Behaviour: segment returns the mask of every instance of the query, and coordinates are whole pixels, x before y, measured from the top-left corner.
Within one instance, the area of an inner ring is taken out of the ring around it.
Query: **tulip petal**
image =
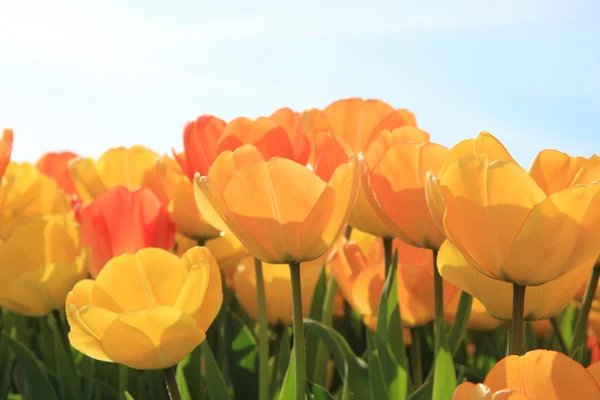
[[[339,165],[347,163],[352,150],[339,138],[334,134],[330,132],[319,132],[316,138],[315,161],[313,171],[325,182],[329,181],[331,177]]]
[[[216,237],[220,234],[219,230],[208,223],[203,217],[201,211],[198,207],[196,202],[192,183],[186,180],[180,182],[175,189],[168,207],[169,213],[179,232],[184,234],[189,237],[199,240],[209,238]]]
[[[118,186],[125,186],[131,191],[142,185],[158,154],[142,146],[133,146],[129,148],[120,147],[111,149],[101,155],[96,164],[103,181],[107,188]]]
[[[367,266],[367,260],[360,248],[358,244],[350,242],[344,245],[344,247],[335,252],[327,263],[330,270],[333,274],[344,296],[351,306],[356,309],[353,298],[353,284],[357,277]]]
[[[78,157],[71,160],[68,164],[73,183],[79,197],[85,203],[91,202],[102,193],[106,191],[107,187],[103,181],[99,171],[93,159],[89,158],[82,158]]]
[[[143,311],[131,311],[120,314],[108,328],[105,333],[103,340],[103,346],[108,356],[116,362],[123,364],[136,369],[150,370],[167,368],[174,365],[185,358],[194,348],[204,341],[206,333],[197,327],[194,320],[188,315],[179,310],[164,306],[159,306]]]
[[[210,169],[207,176],[216,183],[219,190],[223,192],[231,179],[237,171],[247,164],[257,161],[265,161],[265,158],[259,150],[259,149],[251,145],[244,145],[232,151],[225,151],[219,154]]]
[[[600,387],[600,361],[596,361],[587,368],[587,371],[593,376],[596,381],[596,382]]]
[[[377,316],[380,298],[385,282],[385,270],[382,264],[378,266],[364,269],[355,279],[352,291],[352,302],[354,305],[357,312],[363,315],[368,315]]]
[[[562,353],[544,350],[529,351],[525,356],[508,356],[497,363],[488,374],[484,382],[493,392],[508,388],[521,392],[530,398],[539,399],[590,399],[597,398],[600,390],[592,375],[588,373],[582,365]]]
[[[226,125],[225,121],[211,115],[202,115],[192,122],[188,122],[184,129],[183,138],[185,153],[185,164],[187,168],[184,169],[191,183],[196,172],[202,175],[206,175],[217,154],[217,143],[223,132]]]
[[[497,161],[489,165],[485,155],[478,157],[465,156],[449,166],[438,183],[446,204],[444,227],[450,241],[455,245],[474,267],[482,273],[496,279],[514,281],[521,271],[511,263],[510,251],[513,240],[534,206],[545,198],[545,194],[524,170],[516,164],[506,161]],[[526,266],[531,270],[531,264]]]
[[[589,184],[600,180],[600,156],[595,154],[585,161],[577,174],[573,180],[572,185]]]
[[[537,155],[530,168],[530,174],[546,194],[550,195],[571,186],[573,181],[581,168],[586,161],[584,157],[571,157],[567,154],[556,150],[549,149],[542,151]]]
[[[600,183],[595,184],[575,186],[553,194],[533,208],[512,244],[511,253],[512,264],[519,267],[513,271],[512,277],[523,284],[530,285],[536,285],[553,280],[572,270],[597,254],[600,247],[600,231],[598,227],[600,223]]]
[[[223,299],[221,276],[220,270],[215,259],[210,251],[205,247],[195,247],[185,252],[182,259],[189,269],[188,275],[184,284],[175,303],[175,308],[179,309],[195,318],[200,329],[206,331],[216,317],[221,307]]]

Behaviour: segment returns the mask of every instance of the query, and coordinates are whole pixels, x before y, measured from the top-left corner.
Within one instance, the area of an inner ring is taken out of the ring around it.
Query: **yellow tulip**
[[[109,189],[116,186],[124,186],[131,191],[140,186],[146,186],[154,190],[153,164],[158,155],[153,151],[141,146],[135,146],[128,148],[122,147],[112,148],[101,155],[96,161],[91,158],[76,157],[69,162],[69,168],[77,194],[83,203],[88,203]]]
[[[599,253],[600,241],[600,182],[584,185],[576,185],[547,196],[531,176],[514,161],[499,141],[484,131],[477,138],[462,142],[453,147],[437,175],[428,172],[426,187],[427,203],[434,219],[449,240],[474,268],[493,279],[514,283],[521,286],[537,286],[554,280],[572,271]]]
[[[73,347],[90,357],[99,360],[119,363],[137,369],[163,369],[174,365],[182,360],[196,347],[205,340],[206,332],[220,309],[223,298],[220,273],[214,258],[208,249],[201,247],[193,247],[180,258],[162,249],[150,248],[143,249],[132,255],[124,255],[114,258],[106,264],[95,280],[84,280],[78,283],[68,295],[66,301],[66,309],[70,328],[69,339]]]
[[[450,242],[446,241],[442,245],[438,254],[437,266],[440,273],[444,279],[480,300],[488,312],[494,317],[501,320],[510,320],[512,316],[512,284],[494,279],[482,274],[469,264],[461,254]],[[562,277],[542,285],[528,288],[525,294],[524,320],[534,320],[551,318],[559,314],[572,299],[577,291],[586,280],[594,264],[595,258],[591,258]]]
[[[53,179],[40,173],[33,164],[10,162],[5,172],[0,189],[0,240],[7,240],[14,228],[31,218],[47,214],[63,214],[71,211],[71,203],[69,198]]]
[[[9,239],[0,246],[0,306],[17,313],[29,316],[43,316],[55,309],[62,309],[67,294],[74,284],[87,276],[88,252],[86,248],[82,248],[78,226],[71,217],[63,215],[37,216],[16,227]]]
[[[214,238],[220,236],[220,231],[208,223],[202,216],[194,200],[194,193],[192,184],[182,169],[174,160],[167,157],[162,157],[155,160],[154,169],[154,175],[157,180],[157,190],[159,195],[168,206],[168,209],[171,220],[175,223],[177,231],[194,240],[201,243],[210,238]]]
[[[2,137],[0,140],[0,179],[1,179],[7,166],[8,166],[12,152],[13,142],[14,138],[12,129],[4,129],[2,133]]]
[[[232,152],[227,150],[218,156],[206,177],[196,176],[194,191],[197,205],[208,222],[223,231],[233,234],[251,254],[265,262],[275,264],[310,261],[319,257],[329,249],[344,227],[356,198],[359,177],[358,162],[354,156],[347,162],[340,162],[328,179],[291,160],[276,157],[266,161],[258,149],[248,144]]]
[[[489,331],[494,330],[505,322],[494,317],[489,314],[483,304],[476,298],[472,298],[472,305],[468,322],[468,329],[475,330]],[[447,322],[454,323],[456,317],[458,304],[459,304],[460,296],[456,296],[452,302],[444,309],[444,317]]]

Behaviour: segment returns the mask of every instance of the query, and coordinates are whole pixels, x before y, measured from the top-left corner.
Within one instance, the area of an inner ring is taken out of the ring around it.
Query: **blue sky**
[[[253,117],[267,115],[283,105],[299,110],[312,107],[322,107],[339,98],[354,96],[380,99],[415,112],[421,127],[431,133],[432,140],[449,146],[484,129],[496,135],[526,168],[539,150],[554,147],[571,154],[588,156],[600,150],[600,44],[600,3],[596,1],[513,0],[497,1],[296,1],[180,1],[176,2],[108,0],[100,2],[0,0],[0,126],[15,129],[14,160],[33,161],[48,150],[73,150],[80,154],[97,156],[111,146],[142,144],[162,153],[182,146],[181,132],[185,122],[207,112],[228,120],[241,115]]]

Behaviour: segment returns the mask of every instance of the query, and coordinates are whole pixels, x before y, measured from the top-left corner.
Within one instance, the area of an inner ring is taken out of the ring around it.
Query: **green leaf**
[[[320,321],[322,320],[323,310],[327,288],[326,269],[322,268],[319,278],[317,282],[311,304],[309,316],[312,320]],[[314,335],[306,333],[306,365],[307,377],[311,380],[315,374],[315,365],[317,357],[318,346],[319,342],[317,337]]]
[[[126,391],[125,394],[125,399],[128,400],[136,400],[129,394],[130,393]]]
[[[376,343],[382,374],[387,387],[387,391],[390,399],[405,399],[409,390],[408,365],[403,336],[403,329],[401,321],[401,311],[399,306],[397,288],[397,251],[396,251],[383,289],[379,305],[376,335]]]
[[[192,398],[186,381],[185,374],[182,368],[181,363],[177,366],[176,373],[176,382],[180,392],[182,400],[192,400]]]
[[[9,350],[7,342],[1,335],[0,337],[0,398],[6,398],[9,388],[11,384],[13,375],[12,373],[15,360],[13,354]],[[0,312],[0,318],[2,318],[1,311]]]
[[[189,393],[192,399],[203,399],[203,392],[202,383],[203,381],[201,369],[201,362],[202,354],[200,346],[197,346],[188,357],[181,362],[178,368],[181,369],[185,379]]]
[[[445,332],[441,330],[437,334],[440,345],[434,366],[433,389],[433,399],[442,400],[451,399],[457,386],[456,375],[453,359],[452,355],[448,347]]]
[[[202,355],[204,361],[206,382],[208,393],[211,399],[227,400],[231,398],[227,386],[226,382],[219,367],[216,362],[214,355],[206,340],[200,344]]]
[[[574,336],[574,329],[575,323],[577,319],[577,309],[573,305],[569,304],[565,309],[562,314],[560,322],[560,330],[563,338],[568,349],[573,350],[572,347]]]
[[[307,381],[307,389],[306,393],[309,400],[333,400],[333,396],[323,387],[314,383]]]
[[[227,316],[225,335],[225,340],[228,345],[227,352],[228,369],[236,398],[242,398],[250,400],[258,397],[258,350],[256,340],[249,328],[245,325],[237,315],[229,312]]]
[[[407,400],[427,400],[436,399],[433,395],[433,385],[431,380],[426,380],[423,385],[422,385],[409,396],[408,396]]]
[[[60,383],[61,399],[81,400],[82,396],[81,385],[80,378],[75,367],[71,346],[66,337],[63,337],[56,324],[48,318],[44,321],[39,321],[43,324],[50,322],[48,325],[52,336],[54,347],[54,358],[56,365],[56,371],[57,377]],[[54,318],[61,318],[60,315]]]
[[[288,367],[291,361],[290,339],[289,328],[287,327],[283,327],[279,344],[279,349],[276,358],[277,362],[274,366],[276,375],[271,381],[269,392],[271,394],[270,399],[278,398],[277,393],[281,390]]]
[[[12,338],[3,332],[2,335],[3,339],[6,340],[9,347],[13,353],[17,361],[20,374],[24,377],[23,400],[31,399],[33,400],[37,399],[58,400],[58,396],[55,392],[49,379],[43,368],[43,366],[30,350],[21,343]]]
[[[315,363],[315,368],[314,373],[311,378],[315,384],[322,386],[327,385],[327,378],[328,364],[330,357],[329,353],[323,343],[319,341],[317,347],[317,353]],[[326,326],[331,327],[333,324],[333,308],[336,295],[338,291],[338,285],[334,277],[332,276],[328,283],[324,301],[323,304],[323,310],[321,318],[321,322]]]
[[[452,327],[448,338],[449,348],[453,356],[455,355],[458,350],[467,330],[473,299],[471,295],[463,291],[461,294],[455,317],[454,323]]]
[[[283,381],[279,395],[279,400],[286,400],[295,398],[296,394],[295,367],[295,347],[292,351],[288,366]]]
[[[344,385],[354,399],[371,399],[369,387],[368,368],[364,360],[354,354],[346,340],[336,331],[316,321],[308,319],[303,321],[306,332],[314,332],[324,343],[335,360],[335,364],[339,374],[344,378]]]
[[[368,361],[369,379],[369,383],[373,399],[380,399],[382,400],[390,398],[386,389],[385,384],[381,370],[379,358],[377,350],[375,337],[371,334],[367,332],[367,351]]]

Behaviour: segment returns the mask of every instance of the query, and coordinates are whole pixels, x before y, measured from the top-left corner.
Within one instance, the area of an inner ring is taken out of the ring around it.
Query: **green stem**
[[[393,238],[383,238],[384,255],[384,259],[386,276],[387,277],[392,266],[393,243]]]
[[[268,326],[266,307],[265,289],[264,284],[262,264],[261,260],[255,257],[254,262],[255,266],[256,284],[259,327],[258,337],[259,351],[259,400],[267,400],[269,393],[269,384],[268,380],[269,376],[268,364],[269,356],[269,349]]]
[[[521,355],[523,346],[524,311],[525,299],[525,292],[526,286],[523,286],[513,283],[513,304],[509,343],[509,355]]]
[[[352,226],[348,225],[347,224],[344,233],[344,237],[347,239],[349,239],[352,231],[353,230]]]
[[[171,400],[180,400],[182,399],[176,380],[176,371],[177,365],[167,368],[163,369],[162,371],[165,385]]]
[[[555,317],[549,319],[552,327],[554,336],[556,337],[560,347],[562,353],[567,354],[568,354],[568,349],[561,332]]]
[[[293,324],[294,343],[296,367],[296,400],[305,400],[306,377],[305,362],[305,350],[302,306],[301,287],[300,264],[292,261],[289,265],[291,277],[292,294]]]
[[[438,338],[444,328],[443,325],[444,306],[443,301],[443,281],[437,267],[437,250],[433,250],[433,260],[434,294],[434,304],[435,308],[434,327],[435,337]],[[439,349],[440,344],[436,339],[435,346],[435,352],[436,356]]]
[[[329,354],[325,345],[320,340],[317,346],[317,352],[314,375],[312,379],[313,383],[326,387],[327,383],[327,373]],[[333,322],[332,319],[334,300],[338,289],[338,284],[334,277],[332,276],[327,286],[324,303],[321,322],[326,326],[331,327]]]
[[[62,320],[61,313],[57,310],[53,310],[52,313],[53,317],[55,320],[57,328],[59,333],[60,339],[63,345],[66,352],[67,357],[71,357],[71,348],[70,343],[68,337],[68,333]]]
[[[577,358],[581,362],[580,358],[584,351],[579,351],[585,344],[586,333],[588,318],[594,298],[600,275],[600,264],[596,264],[592,270],[584,296],[582,305],[580,309],[575,327],[574,335],[571,350],[571,357],[575,356],[579,350]]]
[[[412,342],[410,350],[411,354],[411,361],[413,381],[413,387],[417,387],[421,386],[422,382],[422,369],[421,352],[420,335],[419,328],[411,328],[411,332]]]

